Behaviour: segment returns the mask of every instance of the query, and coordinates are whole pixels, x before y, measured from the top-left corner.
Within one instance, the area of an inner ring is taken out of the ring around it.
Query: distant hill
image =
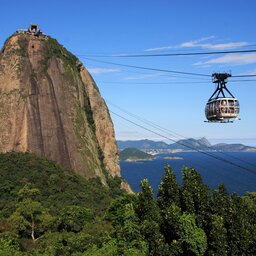
[[[197,139],[192,139],[194,138],[180,140],[175,143],[169,144],[160,141],[142,140],[137,140],[131,141],[133,140],[125,141],[117,141],[118,149],[122,150],[126,148],[136,148],[142,150],[202,150],[207,151],[211,150],[215,151],[238,152],[256,152],[256,148],[254,147],[247,146],[242,144],[225,144],[225,143],[213,145],[205,138]]]
[[[222,144],[217,144],[212,146],[212,148],[213,148],[219,151],[224,151],[231,152],[229,151],[244,152],[249,152],[256,151],[256,148],[254,147],[247,146],[242,144],[230,144],[220,143]]]
[[[209,150],[212,146],[209,141],[205,138],[202,138],[198,140],[192,138],[190,139],[186,139],[180,140],[175,143],[169,145],[168,149],[179,150],[177,149],[188,150],[196,149],[199,150]]]
[[[145,139],[146,140],[134,140],[122,141],[118,140],[117,143],[119,149],[121,150],[127,148],[147,149],[168,149],[169,147],[169,145],[167,143],[163,142],[157,142]]]
[[[138,161],[149,160],[153,160],[154,157],[153,156],[142,151],[138,149],[134,148],[126,148],[120,152],[120,160],[125,161]]]

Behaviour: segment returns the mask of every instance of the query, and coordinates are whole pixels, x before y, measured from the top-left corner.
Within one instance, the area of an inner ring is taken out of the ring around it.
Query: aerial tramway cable
[[[175,132],[160,126],[151,121],[145,119],[137,115],[133,114],[126,110],[108,101],[106,102],[111,105],[125,113],[132,117],[133,117],[145,124],[164,132],[169,136],[170,135],[178,139],[189,139],[184,136]],[[240,158],[233,156],[230,155],[220,151],[216,151],[219,153],[225,156],[239,161],[243,163],[251,166],[255,168],[256,168],[256,165],[255,165],[244,160]],[[199,150],[191,145],[190,148],[191,149],[192,147],[194,151],[195,150],[199,152],[203,152]],[[210,150],[212,150],[213,149],[209,147],[201,144],[203,146],[209,149]],[[212,153],[208,152],[207,151],[208,155],[212,155],[215,156]],[[177,141],[173,139],[172,141],[176,143],[177,143]],[[183,144],[183,146],[186,146],[186,144]]]
[[[118,63],[105,61],[92,59],[93,58],[82,57],[85,59],[96,62],[108,64],[118,66],[127,67],[131,68],[147,70],[156,71],[171,73],[177,74],[190,75],[197,76],[210,77],[212,76],[207,74],[203,74],[188,72],[178,71],[174,70],[162,69],[147,67],[131,65]]]
[[[237,50],[221,51],[217,51],[197,52],[193,52],[173,53],[169,53],[149,54],[107,54],[78,54],[78,56],[83,57],[85,56],[90,57],[112,58],[124,58],[151,57],[162,57],[181,56],[188,56],[205,55],[232,54],[247,53],[251,53],[256,52],[256,49],[252,49],[250,50]]]
[[[188,148],[196,151],[200,153],[216,159],[220,161],[224,162],[239,168],[254,174],[256,174],[256,171],[252,170],[238,164],[236,164],[230,161],[215,155],[210,154],[207,152],[196,149],[191,146],[189,146],[173,139],[162,134],[137,123],[131,120],[116,113],[110,110],[111,113],[120,118],[134,125],[152,133],[166,139],[177,143]]]
[[[190,146],[184,144],[159,133],[152,130],[136,123],[112,111],[109,111],[112,113],[120,118],[121,118],[141,128],[151,132],[159,136],[177,143],[201,153],[227,163],[253,173],[256,174],[256,172],[249,169],[240,165],[234,163],[228,160],[221,158],[222,157],[212,155],[207,152],[203,152],[197,149]],[[131,68],[147,70],[164,72],[178,74],[195,76],[206,77],[212,77],[212,75],[197,73],[187,72],[174,70],[160,69],[150,67],[140,66],[131,65],[118,63],[99,60],[97,60],[90,58],[84,57],[85,59],[96,62],[102,63],[119,66]],[[256,77],[256,75],[251,74],[253,75],[234,75],[231,77]],[[247,52],[256,52],[256,50],[244,50]],[[252,165],[240,159],[236,159],[248,164]],[[219,52],[219,54],[223,53],[225,52]],[[200,54],[194,53],[198,56]],[[207,54],[214,54],[212,53],[207,52],[209,53]],[[189,56],[189,53],[185,54]],[[234,51],[231,52],[234,53]],[[241,50],[240,53],[242,52]]]
[[[84,57],[82,58],[95,62],[107,64],[124,67],[146,70],[163,72],[170,73],[178,74],[195,76],[206,77],[212,77],[212,75],[206,74],[189,72],[173,70],[165,69],[161,69],[149,67],[132,65],[119,63],[106,61],[98,60],[92,58]],[[232,77],[256,77],[256,74],[250,74],[246,75],[246,74],[244,75],[232,75]]]
[[[165,85],[188,84],[208,84],[208,81],[190,81],[192,82],[186,81],[179,81],[161,82],[132,82],[134,81],[129,82],[119,81],[121,82],[111,81],[98,81],[99,84],[109,84],[126,85]],[[229,83],[244,82],[256,82],[256,80],[255,79],[252,79],[248,80],[235,80],[229,81]]]

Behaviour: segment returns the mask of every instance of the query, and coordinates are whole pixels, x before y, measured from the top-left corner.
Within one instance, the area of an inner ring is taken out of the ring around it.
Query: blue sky
[[[0,29],[0,45],[2,45],[7,37],[18,29],[27,28],[30,23],[38,23],[44,33],[50,35],[55,38],[70,51],[78,56],[91,73],[108,105],[111,110],[148,128],[152,128],[124,112],[119,108],[155,123],[171,131],[170,137],[174,139],[181,138],[181,136],[174,137],[174,132],[186,137],[199,138],[205,136],[214,143],[221,142],[242,142],[248,145],[256,145],[256,120],[255,109],[256,81],[252,82],[230,82],[227,86],[239,100],[241,105],[240,120],[232,124],[214,124],[204,123],[204,106],[214,90],[214,86],[211,82],[211,78],[177,75],[166,73],[128,68],[92,61],[84,57],[94,55],[170,53],[223,50],[233,50],[256,49],[255,25],[256,21],[256,0],[239,1],[217,0],[192,1],[136,0],[83,1],[79,0],[67,1],[6,1],[2,0],[1,4]],[[140,58],[90,57],[99,60],[132,65],[197,73],[210,75],[215,72],[230,72],[234,75],[245,74],[256,74],[256,53],[245,54],[169,57]],[[112,114],[117,139],[149,139],[164,140],[159,137],[135,126],[123,120]]]

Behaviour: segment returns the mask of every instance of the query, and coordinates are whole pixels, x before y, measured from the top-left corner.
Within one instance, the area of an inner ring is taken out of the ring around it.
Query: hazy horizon
[[[241,139],[223,138],[218,139],[216,138],[208,138],[204,136],[197,138],[190,137],[196,139],[206,138],[209,142],[213,145],[221,143],[234,144],[242,144],[247,146],[256,147],[256,138],[244,138],[246,139],[240,138]],[[118,141],[134,141],[145,140],[149,140],[157,142],[164,142],[168,144],[176,143],[174,141],[166,140],[159,138],[133,138],[135,139],[129,138],[117,138]],[[188,138],[178,138],[180,139],[175,139],[175,141],[181,140],[184,139],[190,139]]]

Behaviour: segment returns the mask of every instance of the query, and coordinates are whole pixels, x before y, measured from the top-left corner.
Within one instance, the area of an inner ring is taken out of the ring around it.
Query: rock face
[[[88,178],[99,176],[104,184],[106,180],[106,172],[113,176],[120,176],[119,161],[113,126],[107,107],[99,92],[98,88],[90,75],[77,58],[60,45],[56,40],[44,35],[35,35],[27,33],[16,33],[7,40],[0,55],[0,152],[17,151],[34,153],[39,156],[44,156],[75,170],[79,174]]]

